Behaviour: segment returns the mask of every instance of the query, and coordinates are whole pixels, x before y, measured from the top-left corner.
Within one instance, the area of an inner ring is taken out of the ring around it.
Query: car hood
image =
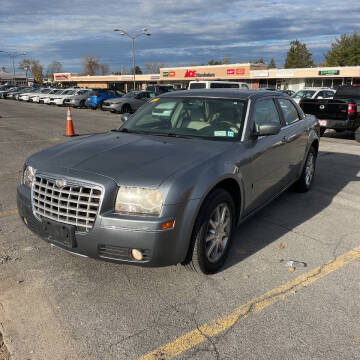
[[[126,98],[119,97],[115,98],[107,99],[106,102],[109,103],[113,104],[117,103],[121,103],[133,100],[133,98]]]
[[[172,138],[160,136],[155,136],[111,132],[104,134],[99,134],[57,145],[33,155],[28,159],[28,163],[41,172],[61,174],[71,176],[71,170],[91,173],[101,175],[112,179],[118,184],[132,186],[157,187],[168,177],[176,172],[185,168],[207,160],[227,150],[234,143],[194,139]]]

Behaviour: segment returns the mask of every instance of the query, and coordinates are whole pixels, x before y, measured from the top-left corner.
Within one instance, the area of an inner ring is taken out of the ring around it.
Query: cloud
[[[342,34],[360,30],[360,5],[357,0],[349,0],[342,2],[331,0],[295,0],[290,3],[288,0],[267,1],[263,0],[229,0],[225,2],[216,0],[151,0],[134,0],[130,2],[109,0],[104,3],[92,0],[84,1],[64,0],[57,2],[41,0],[30,0],[24,1],[2,0],[0,12],[0,32],[2,36],[1,50],[27,51],[32,58],[39,59],[45,66],[53,60],[61,61],[67,71],[81,71],[81,58],[86,54],[93,54],[116,71],[122,65],[131,65],[131,40],[111,30],[116,27],[122,27],[134,35],[146,26],[152,33],[152,37],[140,37],[135,41],[137,64],[141,66],[146,62],[158,61],[165,62],[169,65],[186,64],[190,62],[205,63],[212,58],[218,59],[230,54],[233,62],[240,62],[256,59],[262,56],[268,61],[273,56],[278,64],[283,64],[290,41],[296,39],[306,42],[316,61],[320,61],[334,39]],[[5,55],[0,55],[0,63],[9,61]]]

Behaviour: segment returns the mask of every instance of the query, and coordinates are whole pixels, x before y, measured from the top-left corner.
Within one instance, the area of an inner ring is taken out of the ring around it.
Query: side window
[[[316,98],[323,97],[321,98],[326,98],[326,96],[325,91],[320,91],[316,96]]]
[[[330,91],[327,91],[326,94],[326,98],[333,98],[334,96],[334,92]]]
[[[258,101],[255,103],[254,122],[256,127],[260,125],[271,124],[281,125],[280,120],[278,112],[274,102],[272,98],[271,99],[267,99]]]
[[[282,99],[278,99],[279,103],[286,125],[288,125],[299,120],[299,115],[294,105],[288,100]]]

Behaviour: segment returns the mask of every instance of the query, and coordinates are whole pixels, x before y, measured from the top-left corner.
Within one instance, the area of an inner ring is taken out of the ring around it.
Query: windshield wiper
[[[175,133],[168,133],[154,132],[150,132],[149,135],[162,136],[170,137],[183,138],[189,139],[193,138],[192,136],[188,135],[179,134]]]

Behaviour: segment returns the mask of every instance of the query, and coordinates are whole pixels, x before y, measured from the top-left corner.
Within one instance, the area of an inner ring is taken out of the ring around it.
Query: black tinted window
[[[256,126],[268,124],[275,125],[280,125],[280,120],[278,112],[274,102],[273,99],[264,99],[266,100],[257,101],[255,105],[255,111],[254,115],[255,123]]]
[[[279,102],[281,110],[283,114],[284,119],[287,125],[288,125],[300,119],[297,111],[295,107],[291,102],[291,101],[283,99],[280,99]]]
[[[191,84],[190,85],[190,89],[203,89],[207,86],[206,85],[205,83],[193,83]]]
[[[234,83],[211,83],[210,86],[210,88],[239,88],[239,85]]]

